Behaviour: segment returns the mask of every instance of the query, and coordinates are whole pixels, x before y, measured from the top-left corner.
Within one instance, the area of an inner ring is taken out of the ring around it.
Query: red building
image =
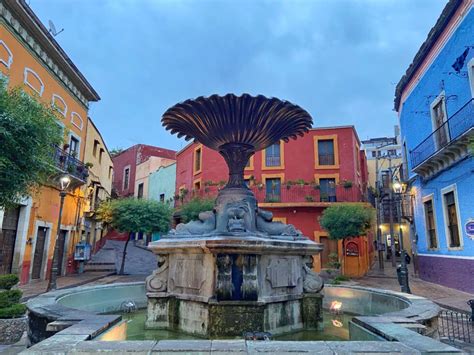
[[[273,212],[274,220],[292,224],[305,235],[324,244],[325,248],[316,266],[317,270],[327,265],[330,253],[337,253],[345,265],[344,273],[351,276],[361,276],[369,269],[372,245],[366,237],[353,238],[351,246],[357,250],[356,256],[342,257],[342,247],[335,241],[329,240],[327,232],[322,229],[319,223],[319,218],[326,207],[339,202],[365,202],[368,177],[365,155],[360,149],[360,142],[353,125],[340,127],[316,128],[309,131],[305,136],[287,143],[281,142],[256,153],[250,160],[245,171],[245,179],[257,198],[260,207]],[[197,143],[192,143],[177,153],[176,200],[177,205],[184,203],[194,196],[215,197],[219,189],[223,187],[228,177],[228,168],[219,153]]]
[[[123,151],[119,154],[113,157],[114,170],[113,189],[116,194],[121,197],[134,196],[135,181],[137,166],[152,157],[158,157],[172,160],[176,159],[176,151],[153,146],[141,144],[137,144]]]

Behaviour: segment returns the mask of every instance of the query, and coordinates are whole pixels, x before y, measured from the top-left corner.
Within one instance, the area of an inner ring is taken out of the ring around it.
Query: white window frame
[[[128,165],[123,168],[122,180],[123,178],[122,185],[122,191],[126,190],[125,189],[125,173],[126,169],[130,169],[129,170],[127,185],[127,190],[130,189],[130,183],[131,167],[132,166]]]
[[[474,58],[473,58],[468,62],[467,67],[469,80],[471,92],[471,97],[474,98]]]
[[[0,46],[2,46],[7,52],[9,57],[8,58],[6,62],[4,58],[0,58],[0,63],[4,64],[9,70],[13,61],[13,55],[11,51],[4,41],[2,40],[0,40]]]
[[[441,101],[442,103],[442,108],[444,115],[444,121],[445,123],[448,119],[447,114],[446,101],[445,99],[446,97],[444,89],[435,99],[431,104],[430,107],[430,111],[432,127],[432,133],[434,133],[437,128],[436,129],[435,118],[435,113],[434,109]],[[450,136],[448,128],[448,125],[445,125],[444,128],[445,129],[448,142],[450,141]],[[438,144],[438,143],[435,137],[434,136],[436,149],[439,149]]]
[[[66,118],[68,108],[66,103],[64,99],[59,95],[55,94],[52,94],[52,101],[51,106],[52,104],[53,109],[57,110],[58,112]],[[64,111],[62,111],[59,107],[55,105],[56,100],[60,101],[63,105],[64,107]]]
[[[437,219],[435,201],[434,197],[434,193],[433,193],[426,196],[422,197],[423,218],[424,222],[425,228],[424,227],[426,237],[427,249],[431,251],[436,251],[440,249],[439,234],[438,232]],[[430,247],[429,238],[429,234],[426,216],[425,202],[429,202],[427,201],[432,201],[433,214],[434,224],[436,236],[437,248],[432,248]]]
[[[443,211],[443,218],[445,230],[446,246],[449,251],[456,251],[463,250],[464,244],[464,240],[462,227],[460,218],[461,218],[459,207],[459,204],[457,190],[457,184],[453,184],[441,189],[441,199]],[[445,194],[450,193],[448,192],[453,192],[456,206],[456,210],[458,226],[458,230],[460,242],[460,247],[450,247],[450,241],[448,225],[448,214],[447,207],[445,201]]]
[[[44,91],[44,84],[39,75],[32,69],[28,67],[25,67],[24,72],[24,83],[33,90],[41,97]],[[30,73],[39,81],[41,86],[39,92],[28,80],[28,74]]]
[[[71,111],[71,124],[78,128],[78,129],[82,131],[83,125],[84,122],[82,118],[78,113],[73,111],[72,113]],[[80,126],[75,123],[73,119],[73,116],[77,116],[78,117],[80,122]]]

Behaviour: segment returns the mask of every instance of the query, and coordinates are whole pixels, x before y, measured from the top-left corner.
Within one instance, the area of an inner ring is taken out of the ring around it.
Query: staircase
[[[84,272],[107,272],[114,273],[116,272],[115,255],[115,248],[106,244],[94,255],[92,257],[87,263],[84,267]]]

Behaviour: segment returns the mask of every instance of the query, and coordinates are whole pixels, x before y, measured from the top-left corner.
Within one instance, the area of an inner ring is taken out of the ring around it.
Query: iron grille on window
[[[274,166],[280,166],[281,164],[280,149],[280,143],[276,143],[268,147],[265,151],[265,163],[267,167]]]
[[[335,163],[334,150],[334,142],[331,138],[331,140],[318,140],[318,157],[319,165],[334,165]]]

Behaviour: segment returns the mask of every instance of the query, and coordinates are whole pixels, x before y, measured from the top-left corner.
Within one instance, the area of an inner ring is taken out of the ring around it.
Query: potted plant
[[[309,195],[306,195],[305,198],[306,202],[314,202],[314,200],[313,196]]]
[[[297,181],[296,179],[296,184],[300,186],[303,186],[307,183],[303,180],[305,179],[298,179]]]
[[[286,183],[286,188],[289,190],[294,184],[295,183],[291,180],[287,180]]]
[[[350,180],[344,180],[343,183],[343,187],[346,188],[351,188],[353,186],[353,182]]]
[[[25,316],[26,310],[26,306],[19,302],[22,296],[22,291],[13,287],[18,283],[18,277],[13,274],[0,275],[0,344],[12,344],[18,342],[26,330],[27,323],[27,319]]]
[[[93,167],[93,163],[89,162],[87,162],[86,164],[85,162],[85,167],[89,169]]]

